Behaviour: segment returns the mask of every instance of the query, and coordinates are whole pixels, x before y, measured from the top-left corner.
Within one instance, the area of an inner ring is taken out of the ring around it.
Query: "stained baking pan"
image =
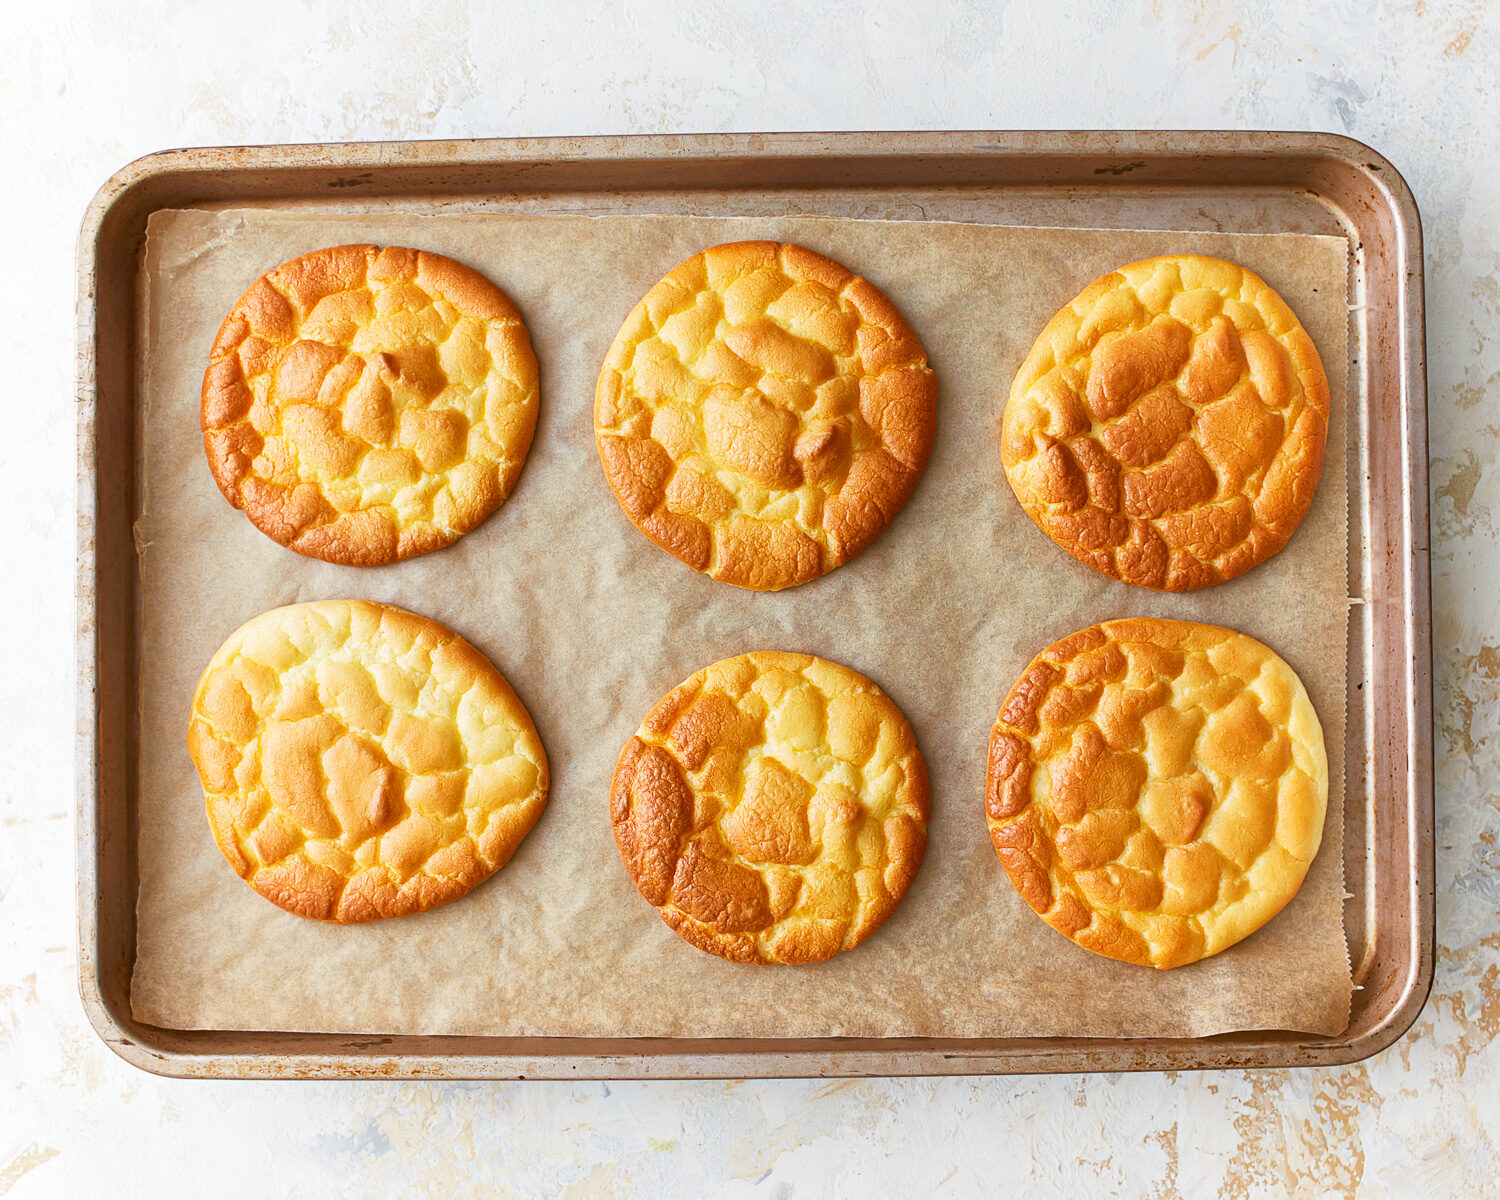
[[[1432,770],[1424,340],[1420,224],[1414,201],[1395,169],[1364,145],[1331,135],[1256,133],[971,133],[599,138],[204,149],[157,154],[124,168],[96,196],[85,217],[79,243],[78,873],[81,995],[95,1029],[127,1061],[164,1075],[229,1077],[589,1078],[952,1074],[1333,1064],[1360,1059],[1394,1042],[1417,1017],[1430,985],[1433,959]],[[146,220],[156,209],[250,205],[364,212],[452,207],[498,211],[893,217],[1072,227],[1334,234],[1350,240],[1349,558],[1351,607],[1345,824],[1346,932],[1357,985],[1349,1027],[1338,1037],[1251,1031],[1198,1039],[1058,1038],[581,1038],[186,1031],[147,1026],[132,1019],[129,990],[135,952],[138,622],[139,584],[132,523],[139,516],[135,312]]]

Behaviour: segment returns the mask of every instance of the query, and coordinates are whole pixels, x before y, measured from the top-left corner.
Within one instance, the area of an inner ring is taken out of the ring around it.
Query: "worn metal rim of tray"
[[[1425,343],[1420,217],[1405,180],[1375,151],[1349,138],[1313,133],[1054,131],[605,137],[211,148],[158,153],[124,167],[96,194],[83,220],[78,249],[77,868],[80,990],[89,1019],[105,1043],[133,1065],[165,1075],[198,1077],[652,1078],[968,1074],[1324,1065],[1358,1061],[1392,1044],[1416,1021],[1431,985],[1435,944]],[[467,203],[496,211],[546,211],[547,197],[610,199],[648,211],[857,214],[870,199],[907,204],[923,217],[976,212],[993,223],[1341,233],[1351,242],[1350,571],[1351,606],[1345,920],[1356,987],[1350,1026],[1336,1037],[1259,1030],[1198,1039],[990,1038],[635,1039],[184,1031],[141,1025],[130,1016],[129,983],[135,952],[136,624],[134,322],[135,280],[148,214],[166,206],[357,202],[370,207]]]

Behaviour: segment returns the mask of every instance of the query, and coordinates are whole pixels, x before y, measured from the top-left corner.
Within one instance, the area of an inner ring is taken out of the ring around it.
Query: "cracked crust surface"
[[[474,528],[506,499],[517,480],[532,439],[538,406],[537,364],[516,307],[491,281],[450,258],[411,249],[348,244],[302,255],[265,274],[241,297],[218,331],[202,386],[201,419],[208,462],[223,495],[269,537],[299,553],[334,563],[372,567],[440,548]]]
[[[929,457],[936,425],[936,380],[916,335],[882,291],[837,263],[799,246],[766,241],[719,245],[688,258],[649,291],[627,318],[605,360],[596,391],[595,429],[605,475],[630,520],[650,539],[696,570],[742,587],[774,591],[821,577],[863,550],[906,503]]]
[[[1084,948],[1108,957],[1164,969],[1219,953],[1258,929],[1294,897],[1320,844],[1327,800],[1328,772],[1322,728],[1301,681],[1284,661],[1261,643],[1227,628],[1137,617],[1093,626],[1051,645],[1033,660],[1010,693],[991,732],[986,791],[987,820],[995,850],[1018,893],[1046,922]]]
[[[483,655],[443,625],[397,608],[363,601],[334,600],[291,605],[259,615],[235,632],[215,654],[195,691],[187,743],[205,789],[208,819],[218,846],[235,871],[259,894],[298,916],[344,924],[414,914],[461,897],[505,864],[540,815],[548,788],[548,762],[530,716],[498,670]]]
[[[1252,272],[1229,261],[1175,254],[1131,264],[1093,283],[1046,325],[1014,380],[1003,418],[1002,455],[1008,481],[1025,511],[1063,549],[1108,576],[1159,590],[1189,590],[1232,579],[1282,549],[1309,509],[1322,469],[1331,400],[1327,383],[1314,343],[1281,297]]]
[[[651,710],[620,756],[611,791],[611,817],[622,860],[639,890],[677,933],[699,948],[736,962],[801,964],[822,961],[859,944],[893,912],[918,870],[926,847],[929,795],[925,764],[905,716],[871,681],[845,667],[809,655],[758,651],[714,663],[672,690]]]

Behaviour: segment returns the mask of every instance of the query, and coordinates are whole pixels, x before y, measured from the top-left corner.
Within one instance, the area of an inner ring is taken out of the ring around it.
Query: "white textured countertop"
[[[549,1196],[1116,1195],[1132,1197],[1413,1196],[1494,1193],[1500,1168],[1500,810],[1500,556],[1496,520],[1500,448],[1500,8],[1481,0],[1423,0],[1334,16],[1324,4],[1125,2],[1105,5],[836,2],[810,17],[787,5],[637,3],[308,5],[272,0],[249,9],[159,2],[95,5],[65,1],[8,11],[0,41],[0,247],[10,283],[0,290],[2,560],[0,657],[0,1197],[363,1194]],[[1433,996],[1411,1034],[1381,1056],[1344,1069],[1049,1078],[640,1084],[212,1083],[159,1080],[123,1064],[88,1029],[76,992],[72,885],[73,247],[80,214],[96,187],[132,157],[169,146],[386,138],[897,128],[1159,127],[1320,129],[1353,135],[1390,157],[1414,189],[1425,220],[1432,464],[1439,952]]]

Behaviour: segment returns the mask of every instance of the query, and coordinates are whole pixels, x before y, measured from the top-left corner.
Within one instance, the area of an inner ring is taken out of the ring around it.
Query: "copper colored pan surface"
[[[631,1078],[957,1074],[1334,1064],[1361,1059],[1396,1041],[1417,1017],[1431,984],[1434,948],[1432,769],[1425,358],[1420,220],[1410,190],[1389,163],[1359,142],[1324,134],[1177,132],[969,132],[628,137],[219,148],[160,153],[127,166],[101,189],[86,213],[78,247],[79,445],[77,790],[80,987],[92,1023],[107,1043],[133,1064],[164,1075],[225,1077]],[[1349,1029],[1335,1037],[1254,1031],[1199,1039],[586,1039],[177,1031],[141,1025],[130,1016],[129,985],[134,957],[137,622],[138,579],[131,525],[138,513],[135,303],[146,220],[158,208],[247,206],[382,209],[416,206],[527,212],[774,214],[793,212],[1061,226],[1335,234],[1351,240],[1349,487],[1350,628],[1345,836],[1346,930],[1357,987]]]

